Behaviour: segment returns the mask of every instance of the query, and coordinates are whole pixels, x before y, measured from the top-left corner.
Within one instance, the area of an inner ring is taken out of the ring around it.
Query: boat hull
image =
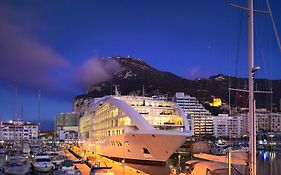
[[[30,169],[28,168],[23,168],[17,169],[19,168],[14,168],[12,169],[4,169],[4,173],[10,175],[25,175],[30,174]]]
[[[39,172],[44,172],[42,173],[50,172],[53,168],[53,166],[33,166],[33,170]]]
[[[94,152],[96,152],[101,155],[115,160],[124,161],[130,163],[157,165],[161,164],[164,165],[166,161],[186,140],[187,135],[183,132],[161,131],[156,130],[149,132],[138,132],[138,131],[105,138],[94,141],[93,140],[89,140],[82,145],[87,150]]]

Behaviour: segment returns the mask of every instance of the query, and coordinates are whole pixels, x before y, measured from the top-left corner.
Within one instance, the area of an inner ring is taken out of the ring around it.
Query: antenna
[[[145,88],[143,84],[142,94],[143,98],[145,95]]]
[[[229,116],[233,115],[232,114],[231,107],[231,102],[230,97],[231,99],[230,89],[228,89],[228,96],[229,110]],[[229,88],[230,88],[230,87],[229,86]]]
[[[110,95],[112,95],[112,88],[113,84],[112,83],[112,78],[110,81]]]
[[[13,82],[14,95],[13,104],[13,120],[16,120],[18,117],[18,90],[17,85],[15,79]]]
[[[21,119],[23,122],[23,102],[21,105]]]
[[[41,119],[41,91],[39,88],[38,97],[38,128],[39,130]]]
[[[18,95],[16,82],[14,79],[13,83],[14,93],[13,108],[14,112],[13,110],[14,115],[13,113],[14,116],[13,117],[12,123],[14,130],[12,131],[14,131],[13,135],[14,139],[14,144],[18,143],[17,142],[17,132],[16,134],[17,126],[16,128],[17,122],[16,123],[17,113],[17,95]]]

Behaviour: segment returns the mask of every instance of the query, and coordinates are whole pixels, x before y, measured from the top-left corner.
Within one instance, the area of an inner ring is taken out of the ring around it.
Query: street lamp
[[[181,157],[180,152],[178,156],[178,161],[179,173],[181,172]]]

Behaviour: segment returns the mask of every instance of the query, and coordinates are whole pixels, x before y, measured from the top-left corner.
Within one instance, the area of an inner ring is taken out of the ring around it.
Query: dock
[[[98,155],[94,155],[94,154],[90,152],[86,152],[82,151],[79,147],[72,147],[71,150],[81,157],[83,157],[84,160],[88,160],[89,163],[93,165],[94,164],[98,162],[103,166],[106,165],[110,167],[112,167],[112,171],[113,171],[115,175],[148,175],[147,173],[143,172],[128,166],[127,167],[125,163],[124,166],[122,163],[114,161]],[[83,175],[89,175],[90,169],[90,168],[87,164],[83,163],[75,163],[76,167],[80,170]],[[65,152],[68,158],[74,161],[78,159],[72,153],[67,150]]]
[[[90,173],[90,169],[86,164],[82,163],[81,164],[79,163],[75,163],[75,165],[80,171],[83,175],[89,175]],[[65,152],[68,158],[73,161],[77,160],[77,158],[71,153],[67,150],[65,150]]]

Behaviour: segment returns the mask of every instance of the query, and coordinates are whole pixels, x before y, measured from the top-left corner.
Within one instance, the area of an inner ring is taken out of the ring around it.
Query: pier
[[[90,170],[90,166],[95,164],[96,163],[100,163],[102,167],[103,166],[105,165],[111,167],[112,167],[112,171],[113,171],[115,175],[120,175],[124,174],[129,175],[147,175],[146,173],[130,167],[125,164],[123,166],[122,162],[118,162],[102,157],[98,155],[94,155],[94,154],[90,152],[86,152],[82,151],[79,147],[72,147],[69,149],[73,151],[65,150],[65,152],[68,158],[74,161],[74,162],[77,161],[77,155],[78,155],[87,163],[77,163],[75,164],[78,169],[80,170],[83,175],[89,175]],[[70,152],[74,152],[74,154],[72,153]]]

